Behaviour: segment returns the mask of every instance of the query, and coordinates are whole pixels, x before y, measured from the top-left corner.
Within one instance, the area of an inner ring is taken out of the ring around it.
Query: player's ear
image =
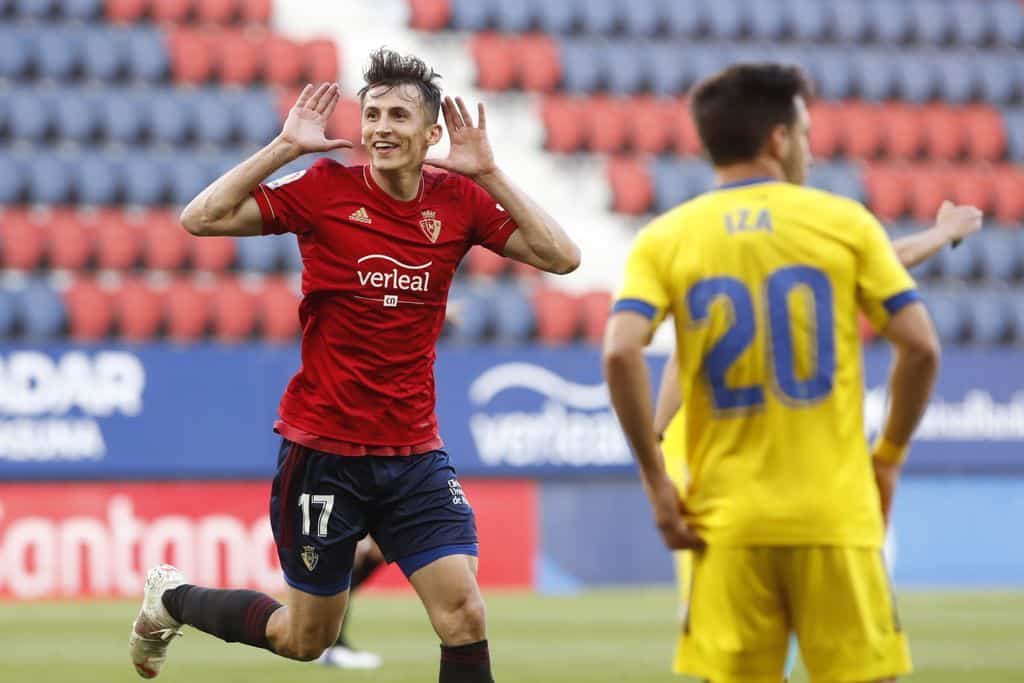
[[[435,123],[430,125],[427,132],[427,140],[428,146],[436,145],[441,139],[444,130],[440,124]]]
[[[772,158],[779,159],[783,159],[787,157],[789,150],[789,146],[793,143],[792,136],[792,131],[785,124],[780,124],[773,127],[767,141],[767,151]]]

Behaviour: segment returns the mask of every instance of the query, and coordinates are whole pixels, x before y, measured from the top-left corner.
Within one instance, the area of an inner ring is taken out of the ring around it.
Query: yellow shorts
[[[689,607],[677,648],[674,672],[720,683],[780,683],[790,631],[796,632],[803,661],[814,683],[870,681],[911,672],[909,647],[899,620],[881,552],[862,548],[817,546],[770,547],[710,547],[693,553],[694,562]]]

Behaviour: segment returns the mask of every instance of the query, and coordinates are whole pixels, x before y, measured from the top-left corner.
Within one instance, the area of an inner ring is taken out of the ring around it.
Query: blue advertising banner
[[[298,348],[261,345],[228,346],[210,345],[179,347],[171,345],[99,347],[0,348],[0,479],[213,478],[267,477],[273,472],[277,438],[271,430],[281,392],[298,364]],[[478,476],[554,476],[627,474],[632,471],[631,456],[611,411],[596,349],[588,347],[538,348],[441,348],[437,360],[438,411],[442,435],[462,474]],[[920,430],[908,469],[920,472],[1024,472],[1024,378],[1019,351],[1005,350],[981,352],[952,350],[945,353],[937,394]],[[888,352],[874,347],[866,355],[867,392],[865,414],[869,432],[877,431],[884,416]],[[664,358],[651,357],[652,377],[658,377]]]

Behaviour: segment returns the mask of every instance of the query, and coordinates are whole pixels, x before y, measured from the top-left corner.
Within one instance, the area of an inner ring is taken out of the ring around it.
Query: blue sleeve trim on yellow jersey
[[[911,289],[892,296],[884,301],[884,306],[891,316],[907,305],[917,301],[921,301],[921,297],[917,290]]]
[[[650,319],[654,319],[657,314],[657,308],[648,302],[638,299],[622,299],[615,302],[612,308],[613,313],[628,311],[639,313]]]

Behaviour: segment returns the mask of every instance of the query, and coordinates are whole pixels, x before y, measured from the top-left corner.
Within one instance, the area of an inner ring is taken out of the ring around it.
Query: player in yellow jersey
[[[716,171],[719,188],[673,210],[642,230],[631,252],[624,283],[606,332],[603,361],[614,408],[635,453],[659,530],[670,549],[695,548],[691,599],[676,666],[677,671],[719,683],[781,681],[788,634],[794,630],[813,681],[885,681],[911,670],[908,647],[896,614],[880,552],[884,521],[909,439],[928,401],[938,364],[938,344],[930,319],[880,225],[862,206],[849,200],[801,187],[809,161],[805,79],[798,70],[774,65],[740,65],[703,82],[691,100],[699,134]],[[654,431],[649,378],[642,352],[658,323],[670,312],[675,324],[689,474],[684,507],[665,469]],[[895,349],[889,395],[893,397],[882,437],[870,454],[863,435],[863,384],[856,310],[863,309]]]

